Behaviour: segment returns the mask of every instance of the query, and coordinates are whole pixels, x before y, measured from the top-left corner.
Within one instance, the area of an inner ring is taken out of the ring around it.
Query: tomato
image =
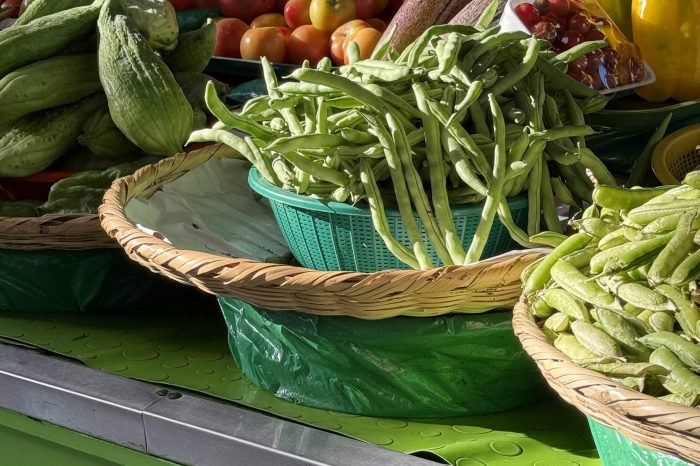
[[[287,23],[293,30],[299,26],[311,24],[311,21],[309,15],[311,0],[289,0],[285,6],[284,11],[284,16]]]
[[[312,24],[319,29],[326,32],[331,33],[343,24],[355,18],[355,0],[311,0],[309,13]]]
[[[568,18],[570,12],[571,6],[568,0],[549,0],[550,9],[551,13],[560,18],[564,19]]]
[[[387,25],[386,22],[381,19],[377,18],[370,18],[365,21],[373,28],[376,29],[381,32],[383,32],[387,29]]]
[[[241,58],[251,60],[258,60],[264,56],[271,62],[279,63],[284,62],[286,53],[286,39],[281,31],[274,27],[263,27],[261,28],[252,28],[244,33],[240,43]]]
[[[375,14],[378,14],[383,12],[387,6],[389,2],[389,0],[375,0]]]
[[[382,35],[382,33],[370,27],[361,29],[355,33],[352,37],[348,38],[346,42],[347,44],[344,50],[344,65],[349,63],[348,54],[348,50],[350,42],[355,42],[358,44],[360,51],[360,59],[369,59],[375,47],[379,41]]]
[[[193,7],[193,2],[190,0],[169,0],[175,10],[179,11],[184,10],[192,9]]]
[[[289,0],[275,0],[275,3],[274,12],[280,13],[284,13],[285,6],[288,1]]]
[[[250,22],[255,18],[263,14],[272,12],[275,6],[275,0],[220,0],[219,2],[220,8],[224,15],[224,16],[238,18],[246,22]]]
[[[375,13],[375,8],[376,8],[374,0],[354,0],[355,2],[356,18],[362,19],[372,17]]]
[[[372,28],[368,22],[361,20],[353,20],[344,24],[335,30],[331,36],[331,56],[334,62],[338,65],[342,65],[344,62],[344,55],[347,38],[354,36],[357,31],[364,28]]]
[[[557,38],[557,31],[553,23],[548,21],[540,21],[532,26],[530,29],[534,36],[534,37],[552,42]]]
[[[518,5],[513,9],[518,17],[529,30],[537,23],[541,21],[541,17],[538,11],[532,4],[527,3],[523,3]]]
[[[277,30],[281,33],[287,44],[289,43],[289,40],[293,31],[290,28],[286,27],[276,27]]]
[[[223,18],[216,21],[216,43],[213,55],[218,56],[234,58],[241,58],[240,47],[241,38],[248,29],[248,25],[239,19],[235,18]]]
[[[250,24],[250,28],[269,27],[287,27],[287,25],[283,15],[278,13],[266,13],[255,18]]]
[[[294,30],[290,36],[287,52],[287,63],[300,64],[305,60],[309,60],[310,65],[315,66],[324,57],[328,56],[330,51],[330,39],[328,34],[318,29],[312,25],[304,25]]]

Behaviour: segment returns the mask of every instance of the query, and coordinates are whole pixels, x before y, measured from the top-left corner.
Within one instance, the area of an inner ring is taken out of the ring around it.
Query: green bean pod
[[[605,332],[617,342],[624,351],[638,360],[647,361],[651,351],[642,344],[637,341],[639,334],[637,328],[619,314],[610,310],[602,308],[596,308],[597,317]]]
[[[648,362],[659,365],[667,369],[669,374],[664,384],[672,393],[683,392],[689,392],[700,393],[700,377],[696,375],[684,365],[682,361],[668,348],[664,346],[660,346],[652,352]]]
[[[601,357],[622,358],[624,354],[616,341],[603,331],[597,328],[591,324],[583,321],[575,321],[570,323],[572,331],[579,342],[589,351]]]
[[[576,363],[591,362],[600,359],[599,355],[595,354],[584,347],[574,335],[563,333],[557,336],[553,343],[556,348]]]
[[[696,370],[700,369],[700,346],[690,342],[682,337],[674,333],[666,331],[659,331],[639,337],[638,341],[650,348],[655,349],[665,347],[674,353],[684,364],[688,365],[691,369]]]
[[[548,288],[542,296],[543,301],[550,307],[555,309],[567,315],[572,319],[577,320],[582,320],[587,322],[591,322],[591,317],[589,311],[582,302],[563,289],[555,288]]]
[[[614,296],[606,291],[599,285],[592,281],[588,281],[588,277],[579,271],[577,268],[563,260],[558,260],[551,269],[551,277],[560,286],[577,298],[598,307],[621,310],[621,305],[616,300]]]
[[[526,296],[530,296],[536,291],[542,289],[551,277],[551,272],[552,268],[559,259],[583,248],[590,242],[591,237],[584,233],[577,233],[570,237],[557,247],[544,258],[537,268],[533,270],[532,275],[524,282],[523,290]]]
[[[692,240],[694,235],[693,224],[697,214],[696,212],[690,212],[683,215],[679,221],[678,228],[671,239],[654,260],[648,273],[648,278],[649,284],[653,287],[669,279],[673,285],[677,285],[687,282],[685,278],[693,279],[692,274],[686,272],[692,269],[692,261],[686,258],[697,247]],[[698,269],[696,275],[700,277],[700,253],[699,258],[695,267]],[[680,267],[684,262],[686,266]]]
[[[696,280],[700,277],[700,250],[698,250],[686,257],[682,261],[673,271],[669,281],[672,286],[680,286]],[[694,245],[696,243],[690,243]]]

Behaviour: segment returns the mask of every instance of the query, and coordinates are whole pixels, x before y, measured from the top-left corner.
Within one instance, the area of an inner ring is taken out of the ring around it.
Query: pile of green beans
[[[585,123],[584,115],[603,108],[607,98],[569,78],[564,71],[568,62],[606,44],[592,41],[555,56],[546,43],[521,32],[501,32],[497,27],[481,31],[469,26],[443,25],[431,27],[399,56],[385,43],[377,45],[374,56],[331,71],[331,62],[325,58],[313,69],[306,64],[293,72],[288,81],[279,84],[267,60],[261,60],[268,95],[250,99],[238,114],[230,113],[210,85],[205,96],[208,109],[220,120],[213,128],[193,132],[189,142],[213,141],[228,144],[247,158],[268,181],[282,188],[324,200],[355,203],[366,200],[371,210],[375,229],[398,259],[416,269],[428,269],[438,265],[468,264],[480,260],[493,223],[497,217],[515,241],[526,248],[542,244],[529,239],[546,229],[561,234],[556,199],[578,208],[591,201],[591,173],[600,183],[615,184],[615,180],[598,158],[585,146],[584,137],[594,132]],[[485,206],[476,232],[466,252],[454,224],[450,206],[479,202]],[[407,246],[391,236],[383,206],[387,204],[398,206],[410,242]],[[507,199],[528,191],[529,206],[527,232],[513,222]],[[424,227],[429,242],[441,264],[432,263],[413,212]]]
[[[700,170],[687,175],[682,186],[626,189],[598,184],[593,191],[593,204],[585,210],[581,218],[570,223],[579,231],[562,242],[551,253],[534,263],[523,274],[523,287],[531,311],[554,346],[577,363],[604,374],[634,389],[670,401],[697,407],[700,403],[700,312],[697,304],[700,300]]]

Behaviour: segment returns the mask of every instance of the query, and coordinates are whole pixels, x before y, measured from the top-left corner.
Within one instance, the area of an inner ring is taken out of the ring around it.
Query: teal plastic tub
[[[336,202],[325,202],[281,189],[265,180],[253,167],[249,173],[249,183],[252,189],[269,200],[276,219],[294,257],[306,268],[325,271],[343,271],[373,272],[381,270],[410,268],[397,259],[386,247],[382,239],[374,229],[369,209]],[[461,237],[463,245],[467,250],[479,223],[483,204],[452,206],[455,226]],[[481,259],[495,256],[520,247],[511,238],[506,229],[496,217]],[[410,244],[398,209],[385,208],[392,235],[410,248]],[[522,228],[527,227],[527,198],[523,196],[508,200],[514,222]],[[434,264],[441,264],[436,254],[430,247],[429,253]],[[424,242],[428,244],[422,223],[417,220]]]
[[[601,459],[604,466],[693,466],[693,464],[675,456],[662,452],[657,451],[644,447],[632,442],[617,431],[594,420],[589,417],[588,420],[592,435]]]

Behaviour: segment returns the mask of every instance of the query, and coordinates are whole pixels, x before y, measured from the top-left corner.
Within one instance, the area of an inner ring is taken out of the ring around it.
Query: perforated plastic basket
[[[393,256],[374,229],[369,208],[363,208],[335,202],[324,202],[283,190],[266,181],[253,167],[249,174],[249,182],[253,190],[269,200],[279,225],[293,255],[305,267],[318,270],[339,270],[365,272],[392,269],[408,269],[408,267]],[[455,227],[467,249],[479,223],[483,204],[452,206]],[[517,243],[513,242],[506,228],[496,218],[481,258],[487,258],[518,248]],[[407,246],[411,247],[398,209],[385,208],[391,234]],[[527,200],[524,196],[508,200],[515,223],[523,228],[527,226]],[[437,254],[429,248],[429,253],[434,264],[440,264]],[[422,223],[417,221],[425,243],[428,244]]]
[[[696,169],[700,166],[700,124],[695,124],[676,131],[667,136],[657,144],[652,154],[652,168],[657,178],[664,184],[679,184],[686,174]]]

